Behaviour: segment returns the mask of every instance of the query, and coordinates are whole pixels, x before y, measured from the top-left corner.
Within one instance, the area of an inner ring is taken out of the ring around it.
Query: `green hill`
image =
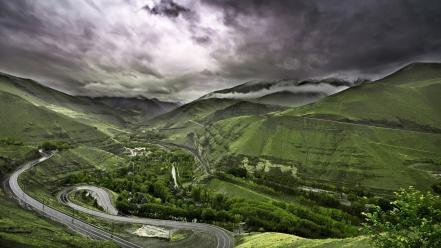
[[[32,80],[20,78],[5,74],[0,74],[0,91],[10,93],[20,97],[23,99],[36,106],[40,106],[70,117],[75,118],[77,121],[100,128],[103,132],[108,132],[108,129],[115,129],[119,126],[125,124],[125,120],[120,116],[124,116],[119,112],[112,109],[101,103],[92,101],[90,99],[72,96],[50,88],[42,85]]]
[[[85,142],[105,139],[107,137],[95,128],[78,122],[71,118],[57,113],[43,107],[36,106],[29,102],[17,96],[4,92],[0,92],[0,116],[2,116],[0,124],[0,137],[4,137],[13,138],[22,141],[36,143],[46,140],[65,140],[71,142]]]
[[[244,101],[241,101],[226,107],[222,109],[217,110],[204,118],[202,121],[205,123],[210,123],[215,122],[219,120],[225,119],[237,116],[249,115],[256,116],[263,115],[272,112],[280,111],[286,108],[279,106],[256,103]]]
[[[335,95],[326,98],[316,103],[293,109],[285,113],[286,115],[306,116],[329,119],[384,126],[398,127],[414,130],[428,131],[432,130],[441,131],[441,64],[432,64],[417,63],[409,65],[386,77],[372,83],[362,84]]]
[[[216,111],[232,105],[240,101],[237,100],[229,99],[224,99],[213,98],[209,99],[203,99],[194,101],[179,107],[174,110],[159,116],[155,118],[149,122],[150,124],[160,128],[181,128],[195,123],[188,123],[189,121],[193,121],[197,122],[208,116],[210,114]]]
[[[295,107],[318,101],[320,99],[326,97],[326,93],[314,92],[295,92],[285,91],[277,92],[263,96],[255,100],[259,103],[275,105]]]
[[[98,98],[79,96],[72,96],[42,85],[35,81],[0,73],[0,92],[6,92],[18,96],[36,106],[44,107],[48,109],[76,120],[82,123],[96,127],[103,132],[110,134],[117,132],[124,131],[123,129],[134,124],[137,125],[144,124],[146,120],[150,119],[158,115],[169,111],[173,109],[177,106],[175,103],[163,102],[156,99],[150,99],[143,97],[96,97]]]

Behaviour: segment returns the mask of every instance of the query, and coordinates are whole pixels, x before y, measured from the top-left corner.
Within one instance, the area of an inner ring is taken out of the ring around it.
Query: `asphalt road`
[[[112,215],[116,215],[118,214],[118,210],[112,205],[110,197],[108,193],[105,189],[99,187],[93,186],[86,185],[82,186],[78,186],[73,188],[71,192],[73,192],[81,190],[85,190],[89,192],[96,200],[98,205],[102,207],[106,212]]]
[[[113,241],[122,247],[127,248],[143,248],[140,246],[104,231],[92,225],[88,224],[69,215],[49,207],[26,194],[20,187],[18,181],[18,176],[33,166],[50,158],[53,155],[46,155],[41,158],[27,163],[22,166],[12,174],[8,180],[8,184],[11,191],[20,202],[37,212],[50,218],[55,221],[61,223],[78,232],[89,236],[95,239],[106,240],[111,240]]]
[[[230,233],[224,229],[216,226],[202,223],[185,222],[165,220],[145,218],[143,218],[132,216],[123,216],[113,215],[103,212],[94,210],[80,206],[70,201],[67,196],[70,192],[75,191],[75,188],[71,189],[66,189],[59,193],[58,196],[59,201],[76,210],[104,219],[121,222],[159,226],[171,228],[184,229],[202,231],[210,234],[216,237],[217,241],[217,245],[216,248],[230,248],[234,247],[234,242],[232,237]],[[102,193],[108,194],[108,192],[103,189],[99,188]],[[92,190],[98,187],[95,187],[92,186],[88,189]]]
[[[51,208],[26,194],[20,187],[18,181],[18,177],[24,172],[33,166],[50,158],[53,155],[46,155],[41,158],[27,163],[20,167],[12,174],[8,180],[8,184],[12,192],[19,201],[39,213],[67,226],[72,229],[96,239],[107,240],[112,240],[122,247],[126,248],[142,248],[142,247],[98,228],[57,210]],[[60,200],[77,211],[81,211],[95,216],[114,221],[162,226],[173,228],[195,230],[200,230],[211,234],[215,236],[217,240],[217,244],[216,248],[229,248],[234,247],[234,241],[230,233],[224,229],[213,225],[198,223],[172,221],[133,217],[120,216],[108,214],[103,212],[96,211],[82,207],[73,203],[68,200],[67,195],[68,191],[63,191],[58,196]]]

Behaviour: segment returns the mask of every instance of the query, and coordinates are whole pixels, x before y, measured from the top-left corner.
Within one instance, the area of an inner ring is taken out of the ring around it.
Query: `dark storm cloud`
[[[178,17],[180,14],[190,12],[190,10],[176,3],[172,0],[161,0],[160,2],[152,7],[151,7],[147,5],[142,8],[146,10],[153,14],[158,15],[162,15],[170,17]]]
[[[9,1],[0,0],[0,70],[40,80],[51,86],[71,93],[88,94],[107,94],[106,89],[112,92],[113,87],[108,87],[108,83],[100,82],[103,74],[113,75],[118,74],[131,74],[125,70],[130,65],[130,69],[146,76],[161,78],[161,73],[150,65],[153,58],[145,51],[141,51],[129,57],[123,59],[113,56],[122,47],[115,38],[123,37],[126,42],[131,43],[131,32],[123,25],[115,25],[110,28],[107,34],[103,35],[101,28],[96,26],[92,19],[75,17],[74,9],[78,6],[74,2],[64,1],[58,7],[55,1],[51,7],[49,1],[45,7],[34,1],[24,0]],[[96,16],[104,14],[93,0],[89,0],[81,6],[80,12],[97,12]],[[100,86],[100,91],[96,93],[83,90],[89,85]],[[144,37],[155,41],[154,35]],[[97,46],[96,41],[105,40]],[[120,88],[130,89],[134,88],[123,86]],[[124,82],[117,82],[123,85]],[[64,16],[63,11],[67,11]]]
[[[375,73],[389,66],[395,66],[416,60],[439,60],[441,49],[441,34],[438,30],[441,25],[441,2],[436,0],[426,1],[410,0],[370,1],[342,1],[338,0],[314,1],[278,0],[272,1],[246,0],[240,1],[226,0],[206,0],[205,2],[222,9],[224,13],[224,23],[243,32],[239,39],[246,39],[239,45],[238,54],[243,60],[237,63],[226,57],[224,65],[225,71],[240,77],[257,75],[275,77],[306,77],[333,72],[354,70],[363,73]],[[263,24],[250,22],[249,20],[264,20]]]
[[[186,100],[194,99],[210,91],[255,79],[259,80],[288,78],[297,79],[326,76],[359,77],[379,77],[407,63],[415,61],[439,61],[441,57],[441,1],[435,0],[369,0],[365,1],[339,0],[112,0],[105,1],[91,0],[47,0],[43,1],[21,0],[0,0],[0,71],[40,79],[45,83],[75,94],[102,95],[129,95],[160,96],[167,99]]]

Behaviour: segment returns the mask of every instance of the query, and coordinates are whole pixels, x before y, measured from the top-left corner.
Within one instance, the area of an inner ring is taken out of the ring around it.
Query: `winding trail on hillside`
[[[20,175],[32,167],[52,157],[53,153],[44,155],[42,158],[26,163],[17,169],[8,179],[8,185],[12,193],[19,201],[36,212],[50,218],[55,221],[65,225],[74,230],[96,239],[107,240],[112,240],[122,247],[126,248],[143,248],[141,246],[123,239],[108,232],[102,230],[92,225],[82,221],[70,215],[50,207],[26,194],[21,188],[18,181]],[[234,247],[234,241],[230,232],[222,228],[210,224],[174,221],[156,219],[122,216],[114,215],[82,207],[69,201],[67,194],[76,188],[62,190],[57,196],[60,201],[71,208],[81,212],[108,220],[128,223],[143,224],[173,228],[201,231],[212,235],[217,239],[217,244],[216,248],[230,248]],[[97,192],[98,197],[104,197],[101,201],[106,202],[108,199],[108,204],[111,204],[110,198],[107,191],[94,186],[79,186],[82,187],[87,187],[88,190]],[[96,188],[101,190],[95,191]]]
[[[216,248],[230,248],[234,247],[234,242],[230,232],[224,229],[217,226],[203,223],[183,222],[157,219],[143,218],[138,217],[134,216],[122,216],[114,215],[107,213],[83,207],[74,203],[70,201],[68,196],[69,194],[78,190],[77,188],[69,188],[60,192],[57,196],[58,200],[64,204],[78,211],[104,219],[108,220],[121,222],[128,223],[141,224],[164,227],[181,229],[194,230],[205,232],[210,234],[217,238],[217,244]],[[88,189],[92,191],[98,188],[100,192],[104,193],[106,196],[99,194],[106,198],[110,201],[110,198],[107,191],[104,189],[93,186],[88,186]]]

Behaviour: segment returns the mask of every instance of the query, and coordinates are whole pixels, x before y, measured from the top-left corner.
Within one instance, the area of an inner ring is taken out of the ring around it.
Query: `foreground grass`
[[[207,186],[217,192],[235,198],[242,198],[252,200],[260,201],[262,202],[274,200],[274,199],[266,195],[257,192],[242,186],[220,180],[221,179],[214,179],[210,180]]]
[[[367,238],[365,237],[361,237],[341,239],[307,239],[292,235],[279,233],[266,232],[268,233],[263,233],[247,235],[239,236],[236,248],[292,248],[296,247],[301,248],[339,248],[343,247],[348,248],[367,248],[371,247]]]

